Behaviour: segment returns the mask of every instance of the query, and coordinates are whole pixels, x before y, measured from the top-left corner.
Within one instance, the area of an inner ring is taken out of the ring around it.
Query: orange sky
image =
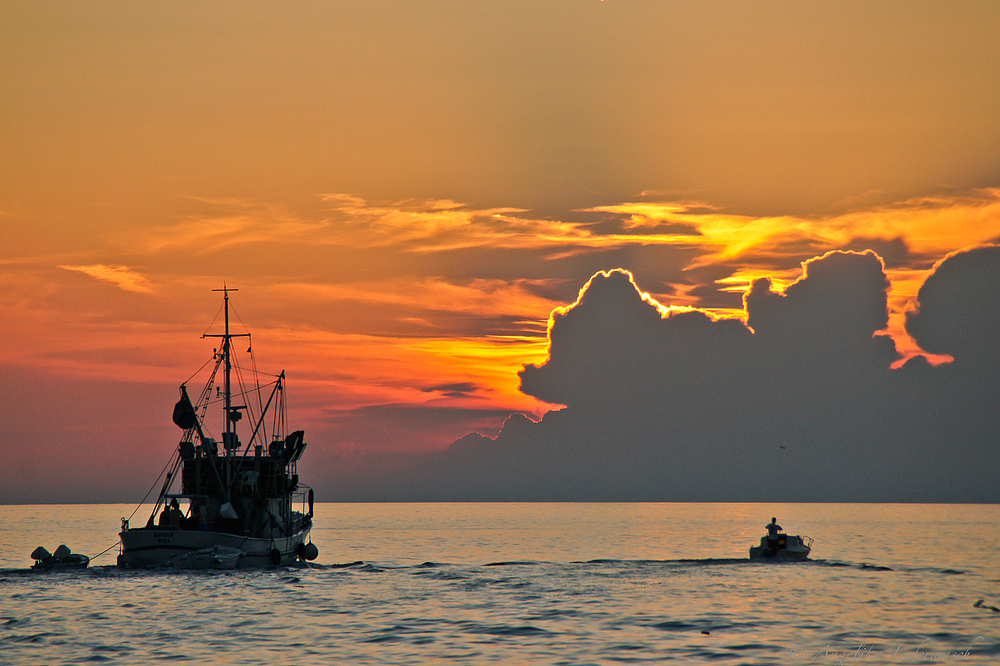
[[[929,269],[949,252],[1000,238],[1000,8],[993,2],[687,3],[578,0],[563,2],[347,2],[289,7],[281,3],[3,3],[0,13],[0,361],[6,402],[0,452],[20,451],[26,437],[59,460],[86,460],[96,476],[103,449],[130,450],[137,438],[163,438],[138,449],[165,458],[173,444],[168,415],[176,389],[211,353],[211,342],[199,340],[219,307],[215,287],[236,286],[235,309],[254,334],[259,363],[288,372],[293,412],[312,434],[314,450],[407,451],[441,448],[472,427],[492,436],[511,410],[541,415],[550,407],[518,392],[518,369],[545,360],[548,313],[571,302],[593,272],[619,267],[632,271],[639,286],[664,306],[704,307],[719,316],[739,316],[742,292],[753,278],[768,274],[781,287],[801,276],[801,262],[833,249],[875,249],[892,281],[890,330],[904,353],[919,352],[902,330],[902,317]],[[365,427],[364,407],[389,405],[467,415]],[[96,409],[127,414],[119,431],[80,417]],[[20,453],[7,479],[24,476],[30,461]],[[43,477],[54,484],[75,474],[78,464]],[[134,473],[159,466],[142,459]]]

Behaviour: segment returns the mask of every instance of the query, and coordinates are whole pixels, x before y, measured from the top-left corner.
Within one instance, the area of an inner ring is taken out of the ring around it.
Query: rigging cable
[[[149,490],[127,519],[130,521],[145,502],[153,490],[159,483],[160,479],[164,474],[175,462],[173,456],[171,456],[166,465],[156,478]]]
[[[89,558],[90,560],[94,560],[98,557],[105,554],[114,548],[120,545],[120,542],[116,542],[100,553]]]
[[[196,376],[210,363],[216,359],[213,358],[208,360],[183,383],[185,385],[191,381]]]
[[[219,308],[214,317],[212,321],[209,325],[205,330],[202,335],[203,338],[206,337],[207,333],[218,320],[220,314],[223,310],[224,304],[219,306]]]
[[[260,381],[260,375],[257,368],[255,355],[252,348],[252,338],[249,338],[248,352],[250,357],[251,365],[251,369],[256,387],[256,394],[258,407],[262,420],[264,416],[264,407],[262,399],[262,395]],[[268,439],[266,424],[264,426],[261,441],[266,443]]]

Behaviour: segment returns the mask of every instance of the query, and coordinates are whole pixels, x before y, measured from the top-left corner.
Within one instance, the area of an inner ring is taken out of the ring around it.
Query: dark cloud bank
[[[804,277],[779,295],[766,279],[757,280],[745,297],[749,328],[734,320],[714,321],[698,311],[661,318],[622,271],[596,276],[577,305],[555,319],[548,362],[522,370],[522,391],[546,401],[568,405],[535,423],[520,415],[510,416],[496,440],[472,433],[460,439],[442,454],[370,467],[369,471],[337,479],[328,499],[447,500],[534,500],[1000,502],[996,473],[1000,455],[1000,247],[989,246],[954,254],[936,268],[919,292],[920,310],[906,318],[909,331],[925,351],[954,356],[954,362],[935,367],[919,356],[898,369],[889,368],[898,358],[892,339],[878,333],[887,324],[886,277],[875,253],[835,252],[807,262]]]

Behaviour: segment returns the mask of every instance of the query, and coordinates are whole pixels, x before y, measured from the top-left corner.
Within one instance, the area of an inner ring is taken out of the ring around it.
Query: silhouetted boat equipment
[[[60,545],[54,553],[50,554],[45,548],[40,546],[31,553],[31,556],[35,561],[31,568],[37,570],[81,569],[86,568],[89,564],[90,558],[86,555],[74,553],[65,545]]]
[[[286,433],[283,371],[271,383],[260,386],[254,363],[252,383],[243,381],[245,369],[237,365],[232,339],[249,335],[231,333],[229,295],[234,290],[223,288],[224,297],[225,333],[205,336],[222,338],[221,349],[216,351],[214,368],[196,401],[192,403],[185,384],[180,385],[180,399],[174,407],[173,420],[184,432],[146,526],[134,528],[123,518],[118,565],[131,568],[170,566],[185,568],[223,568],[285,565],[300,559],[314,560],[319,551],[308,539],[313,517],[313,490],[299,483],[295,465],[306,447],[303,430]],[[221,452],[205,418],[211,407],[222,413]],[[236,424],[248,416],[243,429],[251,429],[245,447],[241,443]],[[180,476],[180,492],[170,491]],[[214,385],[221,372],[222,386]],[[293,510],[297,502],[302,510]]]

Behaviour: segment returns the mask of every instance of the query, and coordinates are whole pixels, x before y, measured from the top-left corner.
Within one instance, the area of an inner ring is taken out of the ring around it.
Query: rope
[[[130,521],[145,502],[146,500],[159,483],[160,479],[171,465],[174,463],[174,459],[172,455],[164,467],[154,481],[150,489],[143,498],[127,519]]]
[[[114,548],[119,545],[120,542],[116,542],[100,553],[89,558],[93,560],[105,554]]]
[[[223,310],[224,305],[220,305],[218,310],[215,315],[212,321],[204,331],[203,336],[204,337],[212,327],[218,319]]]
[[[230,303],[230,310],[243,327],[243,328],[249,335],[249,329],[242,320],[232,303]],[[252,344],[251,347],[252,349]]]
[[[215,360],[214,356],[208,360],[184,382],[185,386],[188,383],[203,370],[207,365]]]

